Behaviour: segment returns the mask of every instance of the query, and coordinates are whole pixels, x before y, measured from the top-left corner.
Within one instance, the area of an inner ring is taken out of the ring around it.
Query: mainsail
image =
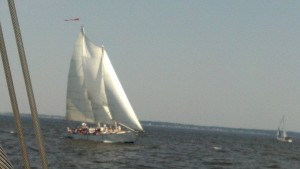
[[[100,122],[101,123],[113,124],[115,122],[134,130],[142,131],[143,129],[131,106],[129,101],[116,74],[107,54],[103,46],[100,47],[90,42],[82,28],[77,41],[75,47],[71,61],[70,66],[68,79],[67,100],[67,106],[66,119],[76,121],[96,123]]]

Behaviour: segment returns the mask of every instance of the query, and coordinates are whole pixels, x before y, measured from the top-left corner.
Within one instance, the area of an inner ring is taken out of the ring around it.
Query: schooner
[[[135,141],[138,133],[144,131],[125,93],[106,52],[103,46],[98,46],[91,42],[86,36],[83,27],[82,27],[74,49],[70,64],[68,79],[66,106],[66,120],[81,122],[81,126],[74,128],[68,127],[65,136],[72,139],[80,139],[89,140],[106,143],[131,143]],[[89,128],[89,124],[95,125]]]

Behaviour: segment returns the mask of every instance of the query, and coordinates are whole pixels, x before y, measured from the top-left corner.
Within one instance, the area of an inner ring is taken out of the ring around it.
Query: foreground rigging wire
[[[33,122],[33,126],[35,130],[36,139],[42,164],[42,169],[47,169],[47,160],[46,155],[43,138],[42,137],[41,130],[39,122],[37,110],[35,101],[32,87],[30,77],[29,71],[26,58],[25,52],[21,35],[21,33],[16,10],[14,0],[7,0],[10,12],[12,22],[14,30],[15,36],[19,54],[19,56],[22,68],[27,94],[31,111],[32,120]]]
[[[13,168],[9,160],[8,160],[6,155],[1,146],[0,148],[0,168],[3,169],[13,169]]]
[[[24,134],[19,111],[15,92],[14,87],[13,81],[10,68],[7,54],[5,44],[2,30],[1,23],[0,24],[0,49],[3,66],[5,73],[7,84],[8,89],[10,97],[11,104],[14,115],[15,124],[16,126],[17,134],[19,141],[19,145],[23,161],[24,168],[26,169],[30,169],[30,167],[28,155],[25,142]]]

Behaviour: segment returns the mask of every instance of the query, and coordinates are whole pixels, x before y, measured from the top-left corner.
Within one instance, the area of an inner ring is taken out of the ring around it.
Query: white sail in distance
[[[285,117],[283,116],[278,127],[278,128],[277,136],[280,137],[284,137],[282,138],[287,137],[287,133],[285,127]]]
[[[83,27],[76,42],[76,43],[70,65],[68,80],[67,101],[67,106],[66,119],[75,121],[112,124],[116,122],[133,130],[142,131],[143,129],[129,101],[117,76],[106,52],[103,46],[101,47],[94,44],[87,38],[83,29]]]

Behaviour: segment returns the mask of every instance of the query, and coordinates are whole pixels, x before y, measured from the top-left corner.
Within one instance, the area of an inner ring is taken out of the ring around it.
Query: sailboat
[[[293,141],[291,137],[288,137],[285,127],[285,117],[283,116],[279,124],[277,132],[277,139],[278,141],[287,142],[291,143]]]
[[[81,124],[76,128],[67,127],[67,132],[64,137],[75,139],[79,139],[88,140],[105,143],[134,143],[139,132],[143,132],[143,129],[125,93],[112,65],[106,51],[103,46],[98,46],[92,42],[87,38],[83,27],[82,27],[75,46],[71,60],[68,78],[66,105],[66,120],[81,122]],[[92,127],[88,125],[94,125]]]

